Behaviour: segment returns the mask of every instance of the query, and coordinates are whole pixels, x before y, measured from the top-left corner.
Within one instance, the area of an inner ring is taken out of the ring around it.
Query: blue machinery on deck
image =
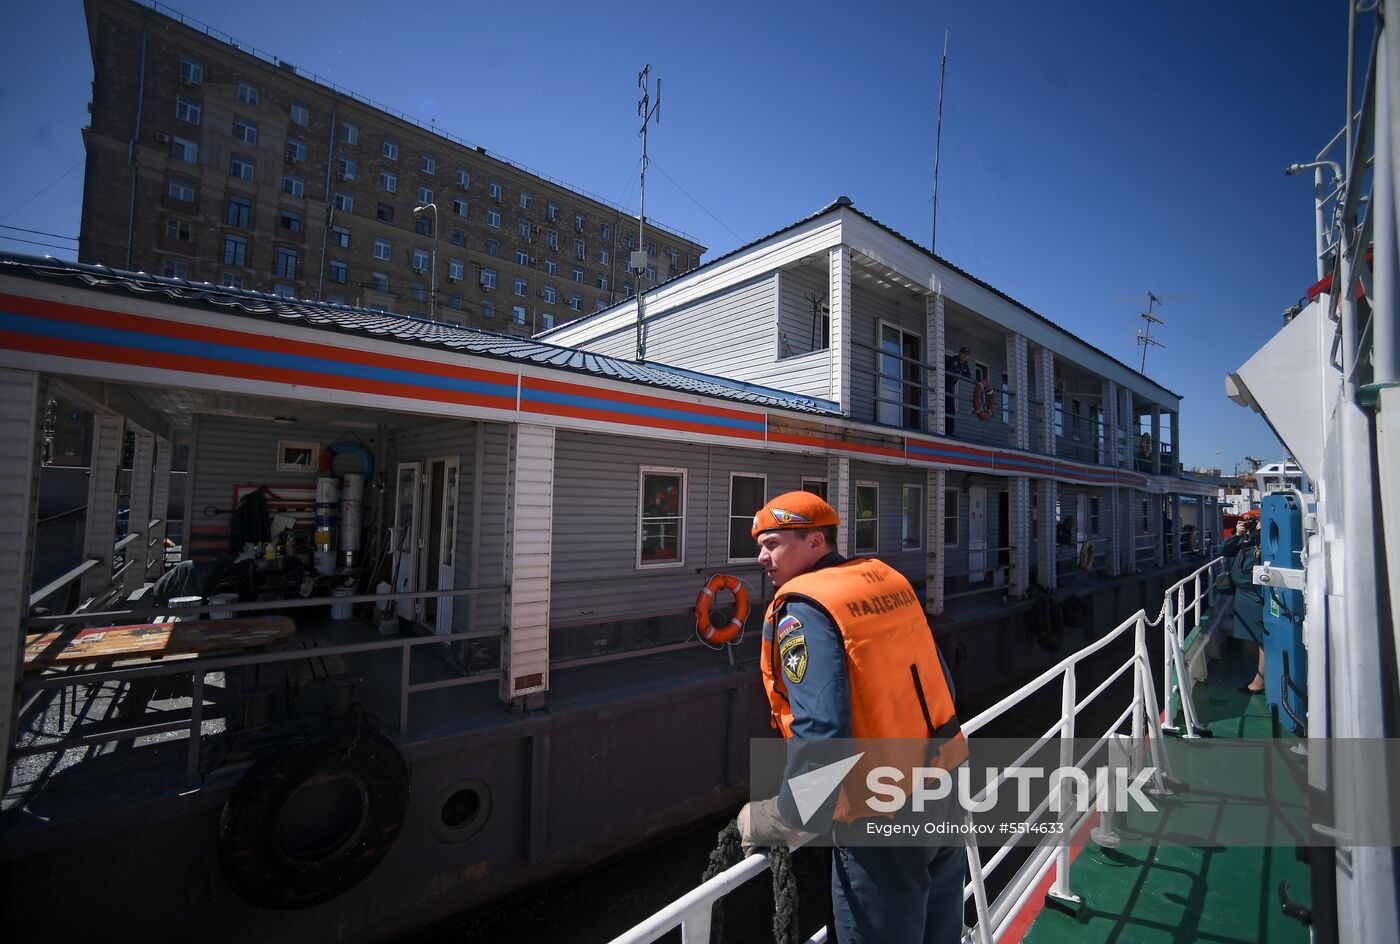
[[[1261,502],[1260,542],[1261,564],[1255,570],[1255,583],[1261,586],[1263,601],[1266,699],[1277,718],[1298,734],[1305,734],[1307,660],[1303,635],[1304,597],[1302,587],[1305,516],[1315,513],[1315,506],[1300,492],[1289,490],[1266,495]]]

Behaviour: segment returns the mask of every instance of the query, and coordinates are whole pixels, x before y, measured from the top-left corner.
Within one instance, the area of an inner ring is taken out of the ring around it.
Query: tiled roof
[[[820,414],[835,412],[815,399],[734,380],[648,362],[634,362],[539,341],[414,317],[323,302],[288,298],[251,291],[53,259],[0,252],[0,274],[41,281],[64,281],[111,294],[123,294],[254,319],[303,322],[306,326],[330,332],[351,332],[394,342],[446,348],[475,356],[528,363],[637,384],[763,406]]]

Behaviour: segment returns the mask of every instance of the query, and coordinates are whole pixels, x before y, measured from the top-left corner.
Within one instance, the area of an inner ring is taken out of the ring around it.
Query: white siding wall
[[[924,470],[872,463],[852,462],[850,472],[850,496],[846,508],[837,510],[852,526],[851,545],[854,549],[855,534],[856,491],[861,483],[876,482],[879,487],[878,547],[873,555],[901,572],[917,588],[922,586],[928,570],[928,556],[931,549],[929,533],[922,535],[921,548],[907,551],[902,548],[902,492],[905,485],[916,486],[924,491],[923,498],[926,507],[929,500],[927,492],[927,475]]]
[[[42,394],[40,378],[35,372],[0,369],[0,786],[4,786],[8,769],[8,754],[16,712],[15,688],[21,676],[24,633],[19,622],[27,615],[32,563],[34,521],[37,507]]]
[[[859,421],[874,422],[878,416],[875,402],[877,363],[875,349],[879,344],[879,322],[888,322],[921,338],[921,356],[928,362],[927,310],[925,301],[911,296],[907,303],[897,301],[856,284],[852,291],[854,303],[854,320],[852,325],[851,372],[851,417]],[[928,432],[926,419],[921,427]],[[925,376],[926,388],[929,378]]]
[[[512,445],[512,476],[509,505],[511,514],[507,536],[507,575],[511,585],[508,634],[502,652],[502,699],[544,691],[549,683],[552,526],[554,495],[556,430],[552,427],[520,424],[515,427]]]

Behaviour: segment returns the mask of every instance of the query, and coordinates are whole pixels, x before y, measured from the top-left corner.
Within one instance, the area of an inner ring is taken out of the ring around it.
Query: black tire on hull
[[[292,742],[285,748],[258,761],[235,787],[225,804],[220,819],[218,849],[221,868],[230,885],[246,900],[267,908],[287,910],[304,908],[333,899],[365,878],[387,854],[402,825],[409,797],[409,769],[397,747],[358,716]],[[344,779],[360,801],[356,820],[348,824],[333,848],[298,854],[285,848],[279,840],[279,818],[292,797],[304,784],[325,778]]]

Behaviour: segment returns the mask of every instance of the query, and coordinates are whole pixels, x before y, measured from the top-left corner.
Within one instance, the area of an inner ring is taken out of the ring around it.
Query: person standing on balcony
[[[970,347],[962,346],[957,353],[945,357],[945,433],[950,436],[954,434],[954,426],[959,378],[971,378],[971,370],[969,365]]]
[[[751,531],[759,546],[758,560],[777,589],[764,621],[760,668],[772,711],[772,723],[788,741],[787,781],[813,767],[812,757],[833,739],[906,739],[856,745],[881,754],[913,744],[921,760],[950,771],[966,760],[967,748],[954,709],[952,687],[921,604],[906,577],[873,557],[847,560],[835,551],[838,514],[814,494],[799,491],[776,496],[756,513]],[[847,944],[950,944],[961,940],[966,852],[956,844],[941,847],[853,844],[833,849],[831,887],[835,939]],[[780,844],[803,834],[796,822],[817,831],[817,816],[800,817],[788,785],[775,798],[746,804],[737,819],[744,851]],[[834,839],[862,835],[871,820],[885,821],[842,788],[832,793],[820,817],[833,819]]]

